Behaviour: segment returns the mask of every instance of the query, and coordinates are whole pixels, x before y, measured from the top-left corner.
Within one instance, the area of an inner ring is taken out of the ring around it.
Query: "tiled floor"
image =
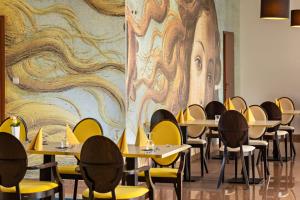
[[[225,199],[231,200],[266,199],[295,199],[300,198],[300,143],[296,144],[296,149],[298,153],[294,162],[289,161],[288,163],[284,163],[282,168],[278,162],[270,162],[270,169],[271,175],[267,181],[257,185],[251,185],[249,190],[243,185],[239,185],[226,183],[221,186],[220,189],[216,189],[217,179],[219,175],[220,165],[220,160],[209,160],[208,163],[209,173],[198,181],[194,182],[185,182],[183,190],[183,199],[203,199],[221,200]],[[156,186],[156,200],[163,200],[176,199],[175,193],[172,184],[161,184]],[[226,165],[225,179],[233,176],[234,172],[234,166],[231,160],[230,163]],[[192,163],[192,175],[200,175],[199,161],[197,160]],[[70,196],[73,190],[73,185],[71,181],[66,181],[66,188],[67,196]],[[85,187],[83,181],[80,185],[79,193]],[[261,171],[261,167],[259,165],[256,172],[256,176]]]

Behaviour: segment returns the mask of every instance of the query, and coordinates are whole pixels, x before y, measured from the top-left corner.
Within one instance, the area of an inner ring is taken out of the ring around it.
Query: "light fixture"
[[[287,19],[289,18],[289,14],[290,0],[261,0],[261,10],[260,17],[264,19],[269,19],[280,20]]]
[[[294,27],[300,27],[300,10],[292,10],[291,13],[291,26]]]

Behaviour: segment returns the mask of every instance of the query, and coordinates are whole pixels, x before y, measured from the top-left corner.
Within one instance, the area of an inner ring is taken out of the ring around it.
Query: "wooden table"
[[[284,115],[300,115],[300,110],[285,110],[281,113]]]
[[[208,127],[218,127],[218,122],[215,120],[211,120],[207,119],[205,120],[199,120],[187,121],[183,123],[179,123],[179,127],[180,126],[183,138],[183,143],[186,144],[188,139],[187,128],[189,126],[202,125]],[[256,122],[252,122],[248,123],[249,127],[265,127],[270,128],[276,126],[280,124],[280,121],[274,121],[268,120],[269,121],[258,120],[254,121]],[[186,181],[190,181],[191,179],[191,174],[188,169],[188,164],[190,161],[190,156],[191,158],[190,152],[187,156],[185,165],[184,174],[184,180]]]
[[[183,123],[179,123],[179,126],[184,127],[196,125],[202,125],[208,127],[218,127],[218,122],[214,120],[211,120],[208,119],[204,120],[198,120],[188,121]],[[256,120],[256,121],[248,123],[249,127],[257,127],[262,126],[268,128],[270,128],[280,124],[280,121],[272,121]]]
[[[192,146],[184,144],[185,145],[159,145],[155,146],[155,151],[145,151],[143,147],[138,147],[134,145],[128,145],[128,153],[124,153],[123,156],[126,157],[126,166],[128,170],[136,169],[138,167],[137,158],[165,158],[172,155],[176,154],[189,149]],[[68,148],[64,149],[59,149],[60,143],[49,142],[48,144],[43,146],[43,150],[39,151],[35,150],[27,150],[27,145],[24,146],[28,154],[42,154],[44,157],[43,163],[51,162],[55,162],[55,155],[75,156],[75,155],[79,156],[82,146],[83,145],[74,145]],[[40,171],[40,180],[53,180],[53,175],[51,169],[45,169]],[[137,185],[138,179],[136,174],[128,177],[128,185]]]

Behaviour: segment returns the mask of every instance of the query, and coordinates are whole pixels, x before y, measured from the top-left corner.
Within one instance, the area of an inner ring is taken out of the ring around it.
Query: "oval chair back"
[[[114,142],[107,138],[103,136],[98,135],[88,138],[82,147],[80,157],[80,170],[83,178],[86,184],[89,188],[90,192],[95,191],[100,193],[113,192],[115,188],[119,183],[123,175],[123,158],[120,151],[118,147]]]
[[[248,125],[246,120],[243,115],[239,112],[234,110],[229,110],[222,114],[220,120],[219,119],[218,130],[219,128],[220,137],[224,145],[231,148],[236,148],[242,146],[240,145],[248,144]]]
[[[258,105],[252,105],[247,109],[250,109],[253,114],[255,120],[263,121],[267,121],[267,116],[263,108]],[[249,127],[248,134],[249,134],[249,138],[253,139],[257,139],[261,138],[264,134],[266,130],[266,127],[262,126],[263,127]]]
[[[232,97],[231,100],[235,108],[235,110],[240,111],[242,111],[242,113],[246,111],[247,107],[247,103],[246,102],[243,98],[239,96],[234,96],[236,97]]]
[[[18,185],[19,183],[24,177],[26,173],[27,165],[27,155],[25,150],[23,146],[20,141],[10,134],[9,133],[1,132],[0,135],[0,185],[6,187],[13,187]]]
[[[199,120],[205,120],[206,118],[206,114],[204,109],[201,105],[195,104],[189,106],[190,113],[194,119]],[[196,125],[198,126],[188,126],[187,130],[188,134],[189,137],[194,138],[200,138],[204,133],[206,129],[206,126],[200,125]],[[187,110],[183,111],[186,112],[186,111]]]
[[[281,121],[282,115],[280,109],[278,107],[275,103],[270,101],[267,101],[263,103],[262,102],[261,106],[265,111],[267,115],[268,120],[276,120]],[[277,125],[277,126],[270,128],[269,128],[265,131],[269,132],[273,132],[277,131],[280,125]]]
[[[210,120],[214,120],[215,119],[215,115],[221,115],[226,112],[226,108],[223,103],[216,101],[212,101],[206,105],[205,110],[207,118],[208,119]],[[218,131],[218,128],[217,127],[214,127],[210,128],[211,130]]]
[[[280,105],[283,111],[286,110],[291,110],[291,111],[295,110],[294,102],[289,98],[287,97],[282,97],[277,100],[280,102]],[[284,125],[290,125],[294,118],[294,115],[292,114],[283,114],[282,117],[281,124]]]
[[[169,120],[177,124],[177,121],[175,117],[170,111],[163,109],[158,109],[160,110],[156,110],[152,115],[150,125],[150,131],[152,131],[152,130],[156,125],[157,124],[160,122],[164,120]]]
[[[182,137],[180,129],[177,124],[177,122],[175,123],[169,120],[163,120],[154,126],[151,132],[151,136],[152,140],[155,145],[168,145],[166,144],[173,145],[181,145],[182,143]],[[165,158],[155,158],[154,160],[158,165],[163,166],[169,166],[175,163],[179,157],[179,154],[175,154]]]
[[[83,144],[87,139],[93,136],[98,135],[103,135],[103,132],[101,124],[95,119],[93,118],[84,118],[86,119],[82,119],[74,128],[73,131],[79,142]]]
[[[18,116],[17,117],[18,122],[20,122],[20,141],[24,142],[27,141],[28,141],[28,135],[27,137],[28,130],[27,126],[25,122],[22,117]],[[0,127],[0,132],[12,133],[11,129],[12,119],[9,117],[5,119],[2,123]]]

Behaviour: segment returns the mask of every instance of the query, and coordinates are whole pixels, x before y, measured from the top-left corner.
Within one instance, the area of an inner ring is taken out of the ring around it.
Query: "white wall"
[[[295,102],[296,108],[300,109],[300,28],[291,28],[289,20],[281,21],[266,20],[260,19],[260,0],[241,0],[240,3],[240,83],[240,90],[236,92],[245,98],[249,104],[260,104],[264,101],[269,100],[273,100],[278,97],[285,96],[291,97]],[[291,0],[291,9],[300,8],[300,0]],[[295,132],[300,134],[300,116],[295,118],[294,123],[298,128]]]

